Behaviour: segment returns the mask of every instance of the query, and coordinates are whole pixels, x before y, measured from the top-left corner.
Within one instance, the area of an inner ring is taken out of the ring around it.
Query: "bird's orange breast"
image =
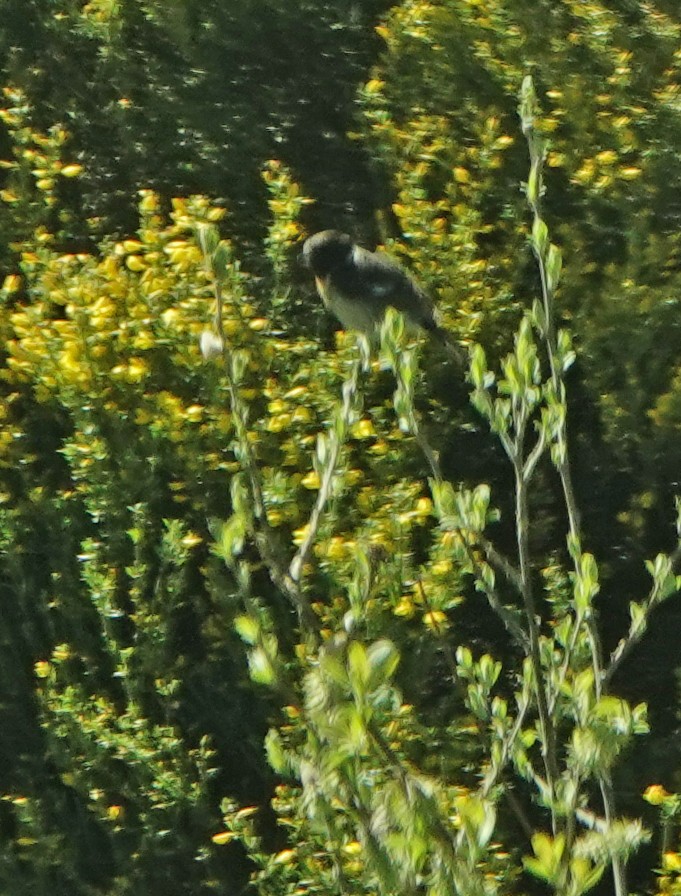
[[[329,308],[329,297],[328,293],[327,284],[323,278],[319,276],[315,276],[315,282],[317,289],[318,293],[322,300],[325,307]]]

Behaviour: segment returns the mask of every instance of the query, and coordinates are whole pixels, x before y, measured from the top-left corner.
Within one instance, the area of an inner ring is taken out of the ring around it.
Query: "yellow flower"
[[[546,162],[549,167],[560,167],[564,166],[566,162],[566,158],[565,154],[560,152],[550,151],[547,156],[547,162]]]
[[[378,456],[383,456],[389,453],[389,446],[385,441],[381,439],[371,446],[368,451]]]
[[[2,290],[8,293],[12,293],[17,291],[21,288],[22,282],[22,278],[18,275],[12,274],[5,277],[2,288]]]
[[[269,524],[273,527],[277,527],[281,525],[284,520],[284,516],[282,512],[279,508],[269,508],[267,511],[267,519]]]
[[[267,430],[274,433],[278,433],[288,429],[291,423],[291,414],[284,413],[286,414],[280,414],[269,419],[267,426]]]
[[[229,831],[223,831],[211,837],[212,842],[218,845],[223,845],[228,843],[235,838],[235,834]]]
[[[132,344],[134,348],[143,351],[152,348],[155,344],[155,339],[153,334],[149,331],[140,331],[140,333],[133,339]]]
[[[50,663],[46,661],[37,661],[34,666],[34,670],[37,677],[44,679],[49,677],[50,671]]]
[[[365,84],[364,89],[367,94],[375,94],[380,92],[384,86],[384,82],[378,79],[371,79]],[[379,25],[375,29],[386,41],[388,37],[388,30]]]
[[[300,397],[307,394],[307,389],[303,386],[297,386],[287,392],[285,396],[286,399],[291,399]]]
[[[330,539],[326,547],[326,558],[336,561],[342,560],[346,557],[347,553],[345,542],[341,537],[336,536]]]
[[[70,178],[77,177],[83,170],[83,166],[78,164],[70,164],[65,166],[61,169],[60,174],[65,177]]]
[[[173,264],[185,271],[197,264],[201,261],[201,254],[199,248],[183,240],[177,240],[167,244],[164,250],[169,256]]]
[[[658,806],[662,804],[670,795],[662,785],[650,785],[643,794],[643,798],[651,805]]]
[[[204,408],[200,405],[190,405],[185,411],[185,417],[191,422],[198,422],[202,417],[204,412]]]
[[[451,560],[442,560],[435,562],[431,568],[432,574],[436,576],[444,576],[451,572],[453,567]]]
[[[393,609],[393,613],[397,616],[406,618],[411,617],[414,613],[415,607],[411,596],[404,595]]]
[[[258,808],[255,806],[249,806],[241,809],[235,814],[234,819],[239,820],[250,817],[254,816],[258,812]]]
[[[179,315],[179,311],[175,308],[169,308],[161,314],[161,319],[166,327],[170,327],[178,323]]]
[[[416,514],[419,516],[427,516],[431,515],[433,510],[432,503],[431,499],[427,497],[422,497],[417,501],[416,508]]]
[[[593,160],[587,159],[578,170],[574,173],[574,180],[578,183],[585,184],[592,180],[594,175],[594,167]]]
[[[301,481],[301,484],[306,488],[310,490],[315,490],[319,489],[320,485],[320,480],[317,472],[313,470],[308,473]]]
[[[298,547],[302,544],[306,537],[310,526],[306,525],[301,527],[293,532],[293,542],[296,547]]]
[[[356,422],[352,427],[351,431],[354,438],[359,439],[366,439],[374,437],[376,435],[372,420],[371,419],[365,418]]]
[[[158,210],[159,206],[158,196],[152,191],[147,189],[143,189],[138,192],[141,198],[138,206],[141,212],[146,213],[152,213]]]
[[[145,377],[148,372],[148,368],[144,361],[138,358],[132,358],[128,361],[126,380],[131,383],[138,383]]]
[[[435,611],[430,611],[424,614],[423,619],[425,625],[430,629],[439,630],[447,626],[447,618],[445,613],[436,609]]]
[[[52,654],[54,661],[59,662],[63,661],[67,659],[71,656],[70,648],[68,644],[61,644],[54,648],[53,654]]]
[[[446,530],[448,531],[443,532],[441,540],[444,547],[452,547],[455,543],[459,541],[459,536],[457,532],[450,530]]]
[[[293,416],[293,422],[298,423],[307,423],[312,419],[312,415],[308,407],[302,406],[295,409]]]
[[[681,872],[681,855],[676,852],[665,852],[663,856],[663,867],[665,871],[671,871],[677,873]]]
[[[131,358],[127,364],[116,365],[111,371],[112,375],[122,379],[129,383],[138,383],[148,374],[148,368],[144,361],[138,358]]]
[[[129,255],[126,259],[126,265],[128,269],[134,272],[140,272],[146,270],[146,265],[144,261],[141,256],[137,255]]]

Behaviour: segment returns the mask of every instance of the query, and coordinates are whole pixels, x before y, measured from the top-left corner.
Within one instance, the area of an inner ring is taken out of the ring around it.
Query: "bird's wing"
[[[371,297],[387,306],[392,306],[414,320],[418,324],[426,329],[431,329],[436,325],[432,303],[427,295],[409,275],[395,262],[387,256],[356,247],[353,253],[353,260],[358,276],[358,280]]]
[[[396,263],[386,256],[366,250],[356,245],[353,252],[352,261],[357,275],[365,290],[377,299],[383,298],[387,301],[392,298],[394,293],[404,289],[406,276]]]

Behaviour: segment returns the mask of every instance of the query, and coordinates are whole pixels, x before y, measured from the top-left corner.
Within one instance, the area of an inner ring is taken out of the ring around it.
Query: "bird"
[[[403,314],[408,324],[426,332],[442,344],[460,360],[461,353],[450,333],[439,324],[433,302],[412,277],[395,261],[383,253],[370,251],[360,246],[346,233],[335,230],[324,230],[309,237],[304,244],[302,254],[303,263],[313,272],[318,293],[324,305],[340,322],[345,329],[358,331],[370,336],[379,329],[388,307],[392,307]]]

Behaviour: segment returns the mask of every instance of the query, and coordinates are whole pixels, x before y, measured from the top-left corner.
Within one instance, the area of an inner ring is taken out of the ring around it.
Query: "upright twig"
[[[527,200],[533,215],[531,242],[537,260],[540,276],[542,297],[541,314],[535,308],[535,322],[544,341],[549,361],[551,389],[547,395],[547,401],[553,413],[553,441],[551,455],[560,480],[568,518],[569,535],[568,544],[578,575],[581,556],[581,518],[572,481],[566,422],[567,413],[566,396],[563,374],[571,362],[570,351],[564,346],[560,346],[555,320],[554,297],[561,270],[561,253],[549,240],[547,227],[542,217],[541,200],[544,192],[543,171],[546,155],[546,144],[536,130],[535,124],[538,108],[532,78],[526,77],[521,92],[520,114],[522,129],[527,141],[530,157],[530,174],[526,189]],[[596,699],[601,697],[603,683],[601,642],[590,606],[581,614],[589,633]],[[599,776],[606,821],[615,817],[615,798],[610,776]],[[625,896],[627,888],[624,862],[616,853],[612,857],[613,877],[616,896]],[[579,627],[576,619],[575,630]]]
[[[357,398],[359,378],[362,367],[362,359],[357,359],[353,361],[349,378],[344,383],[342,389],[342,401],[337,415],[326,436],[320,436],[317,448],[317,457],[321,472],[321,477],[319,491],[308,521],[304,538],[297,552],[290,563],[288,573],[293,583],[300,583],[303,571],[319,533],[319,529],[324,517],[325,512],[333,493],[333,485],[338,472],[340,457],[349,427],[352,421]]]
[[[236,434],[238,455],[244,470],[250,491],[253,520],[253,537],[273,581],[288,598],[296,609],[301,626],[309,633],[315,633],[319,626],[318,620],[300,584],[300,580],[293,577],[285,560],[275,532],[269,522],[261,472],[247,427],[247,409],[240,394],[239,384],[249,360],[245,352],[232,349],[227,343],[224,327],[224,300],[220,270],[225,264],[216,229],[212,226],[204,225],[198,229],[198,239],[203,252],[206,269],[213,289],[216,303],[213,332],[208,331],[202,336],[201,347],[206,356],[222,354],[225,374]]]

